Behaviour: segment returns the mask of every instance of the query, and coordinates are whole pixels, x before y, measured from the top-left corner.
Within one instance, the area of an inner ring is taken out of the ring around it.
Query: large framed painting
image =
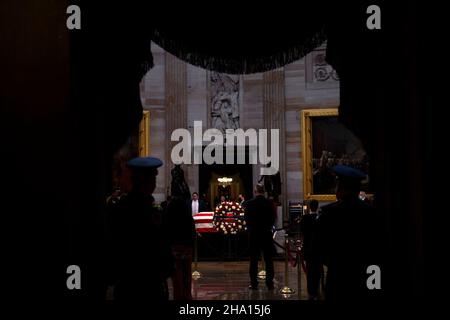
[[[126,164],[132,158],[139,156],[150,156],[150,111],[144,110],[142,119],[139,124],[131,133],[127,140],[119,150],[113,155],[112,174],[109,189],[113,190],[118,189],[122,190],[122,192],[128,192],[131,187],[129,173]]]
[[[331,169],[335,165],[342,164],[357,168],[361,170],[367,174],[367,179],[363,180],[361,190],[368,195],[372,193],[369,187],[369,160],[360,140],[338,120],[338,108],[331,108],[329,109],[308,109],[302,111],[302,122],[301,126],[302,130],[303,172],[303,187],[305,200],[314,199],[321,201],[335,201],[336,178]]]

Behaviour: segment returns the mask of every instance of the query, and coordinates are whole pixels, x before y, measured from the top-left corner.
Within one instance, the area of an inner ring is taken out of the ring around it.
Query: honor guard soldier
[[[259,259],[262,252],[265,261],[266,277],[265,281],[268,289],[273,291],[274,287],[274,269],[273,256],[275,253],[272,234],[272,229],[275,222],[275,213],[273,203],[264,197],[264,186],[258,183],[254,189],[255,198],[249,200],[244,203],[245,219],[249,236],[249,243],[250,263],[249,268],[250,284],[249,288],[252,290],[258,290],[258,280],[257,276]]]
[[[375,222],[374,211],[371,206],[359,199],[361,181],[367,177],[363,172],[357,169],[342,165],[337,165],[331,169],[336,174],[337,182],[336,193],[337,201],[322,207],[322,213],[318,220],[318,233],[319,249],[322,261],[327,267],[327,274],[325,288],[325,299],[329,301],[367,299],[369,292],[366,282],[368,277],[367,272],[367,267],[377,261],[375,250]]]
[[[153,205],[154,201],[152,194],[156,186],[157,167],[162,166],[162,160],[152,157],[138,157],[129,161],[127,165],[131,172],[132,184],[131,192],[121,197],[112,223],[114,262],[114,299],[119,300],[148,301],[158,301],[168,299],[167,280],[173,269],[173,260],[170,249],[161,228],[159,214]]]

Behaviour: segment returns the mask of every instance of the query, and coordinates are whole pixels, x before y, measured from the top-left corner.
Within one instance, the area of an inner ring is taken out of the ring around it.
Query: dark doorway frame
[[[247,199],[251,198],[253,193],[253,164],[249,164],[249,148],[245,146],[245,164],[237,164],[237,147],[234,148],[234,153],[235,157],[234,162],[236,164],[227,164],[225,161],[226,149],[225,146],[223,150],[224,160],[224,164],[217,164],[215,163],[210,165],[203,163],[199,165],[199,192],[201,195],[207,193],[210,186],[210,181],[214,172],[220,175],[227,176],[233,175],[238,173],[242,181],[244,189],[245,197]]]

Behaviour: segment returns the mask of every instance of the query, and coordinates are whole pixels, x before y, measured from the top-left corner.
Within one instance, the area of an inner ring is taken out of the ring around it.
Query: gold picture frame
[[[138,134],[139,140],[138,146],[139,150],[139,156],[142,157],[150,156],[150,111],[148,110],[144,110],[143,112],[143,116],[140,122],[139,127],[139,136]]]
[[[368,157],[359,139],[354,134],[338,121],[338,108],[329,108],[325,109],[308,109],[302,110],[301,124],[303,165],[303,190],[304,200],[335,201],[336,197],[334,193],[336,180],[330,169],[333,166],[337,164],[344,164],[358,167],[368,174]],[[367,178],[363,190],[369,187]],[[367,195],[370,195],[367,189]]]

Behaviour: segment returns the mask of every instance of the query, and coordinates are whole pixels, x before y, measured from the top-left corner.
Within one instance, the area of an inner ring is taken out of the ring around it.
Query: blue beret
[[[160,159],[153,157],[137,157],[132,159],[127,162],[128,167],[133,168],[155,168],[155,169],[163,165],[163,163]]]
[[[332,168],[332,169],[338,177],[347,179],[356,180],[362,180],[366,178],[366,174],[360,170],[355,168],[350,167],[345,165],[337,165]]]

